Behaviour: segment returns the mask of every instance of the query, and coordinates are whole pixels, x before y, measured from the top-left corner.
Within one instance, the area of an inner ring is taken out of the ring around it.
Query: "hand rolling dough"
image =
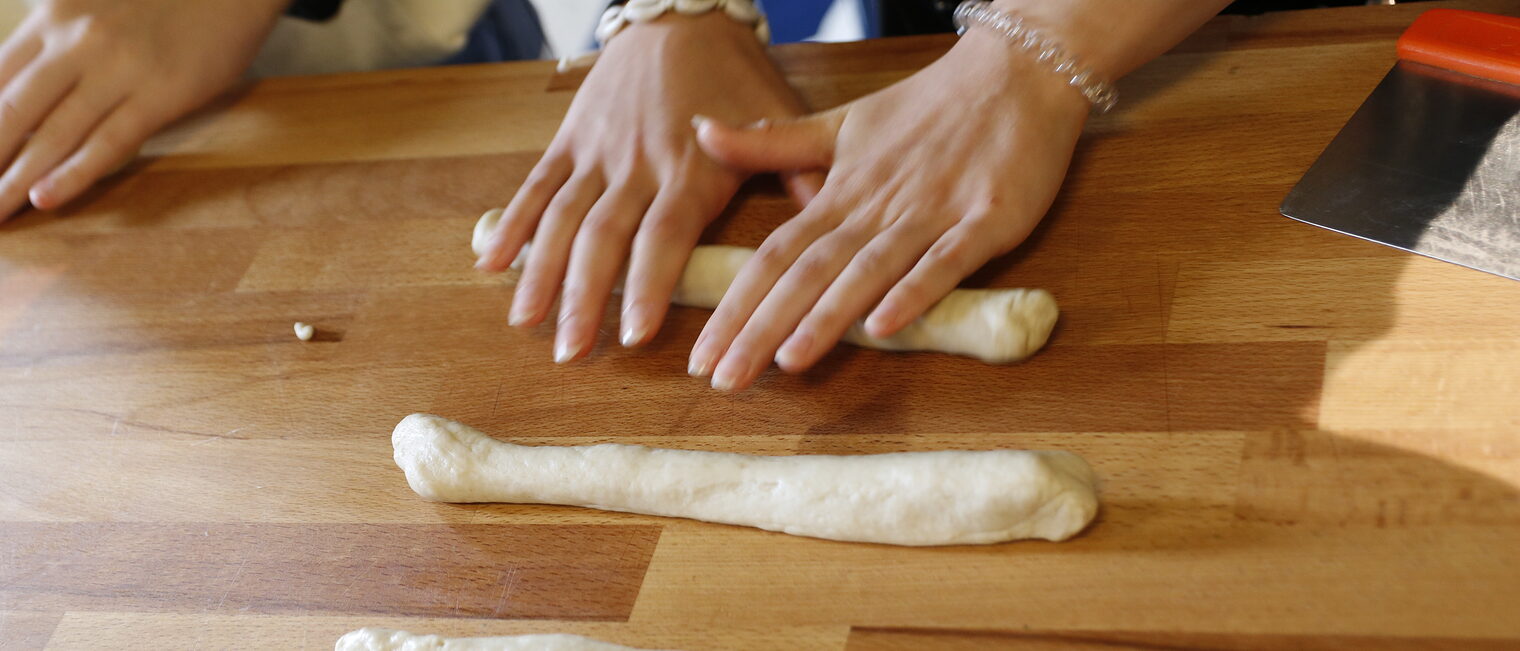
[[[1097,513],[1095,474],[1081,458],[1068,452],[1011,450],[911,452],[868,455],[771,457],[610,444],[571,447],[515,445],[497,441],[468,426],[432,415],[414,414],[403,419],[393,431],[394,459],[417,494],[431,501],[559,504],[726,523],[825,539],[917,546],[995,543],[1028,537],[1062,541],[1081,531]]]
[[[403,631],[378,628],[362,628],[343,635],[335,644],[335,651],[639,651],[634,648],[569,634],[540,634],[479,638],[445,638],[434,635],[419,635]]]
[[[891,337],[875,338],[866,334],[862,324],[857,323],[844,335],[844,341],[864,347],[896,351],[935,351],[974,357],[989,363],[1008,363],[1026,358],[1044,345],[1058,317],[1058,307],[1050,293],[1041,289],[956,289],[921,317]],[[755,250],[731,246],[699,246],[693,251],[672,298],[674,304],[709,309],[715,308],[730,284]],[[491,210],[481,217],[473,231],[472,248],[478,257],[500,218],[501,210]],[[526,245],[512,266],[517,269],[526,258]]]

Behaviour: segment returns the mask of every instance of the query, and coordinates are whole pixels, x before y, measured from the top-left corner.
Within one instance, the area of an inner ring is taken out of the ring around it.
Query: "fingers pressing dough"
[[[864,347],[895,351],[934,351],[974,357],[993,364],[1014,362],[1028,357],[1044,345],[1058,318],[1059,310],[1051,293],[1041,289],[956,289],[917,320],[889,338],[870,337],[858,322],[845,334],[844,341]],[[754,249],[730,246],[698,246],[692,253],[671,301],[679,305],[708,309],[714,309]],[[481,217],[474,229],[471,247],[480,255],[502,212],[493,209]],[[516,269],[526,257],[527,246],[512,265]]]

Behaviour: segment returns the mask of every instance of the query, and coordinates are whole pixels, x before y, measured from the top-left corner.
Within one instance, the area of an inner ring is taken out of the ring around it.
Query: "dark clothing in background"
[[[537,13],[529,0],[494,0],[485,13],[472,29],[466,47],[444,63],[450,64],[491,62],[534,59],[544,57],[549,51]]]
[[[862,0],[866,36],[896,36],[948,32],[953,31],[952,13],[961,0]],[[762,9],[770,16],[775,42],[791,42],[805,39],[815,34],[824,14],[836,0],[756,0]],[[1366,4],[1365,0],[1238,0],[1225,9],[1224,13],[1258,14],[1266,11]],[[609,4],[624,4],[627,0],[612,0]],[[1046,0],[1052,2],[1063,2],[1067,0]]]
[[[493,0],[471,30],[466,46],[459,52],[441,63],[451,64],[493,62],[542,58],[547,52],[546,41],[537,13],[529,0]],[[286,11],[289,16],[315,21],[326,21],[337,15],[345,0],[294,0]],[[432,0],[442,2],[451,0]]]
[[[960,4],[960,0],[874,0],[878,6],[880,35],[887,36],[933,33],[953,31],[952,15],[955,7]],[[1227,7],[1222,13],[1245,14],[1258,14],[1270,11],[1338,6],[1366,5],[1366,0],[1237,0]],[[1047,0],[1054,2],[1061,2],[1066,0]]]
[[[286,12],[289,16],[315,21],[325,21],[336,15],[342,4],[343,0],[293,0]]]

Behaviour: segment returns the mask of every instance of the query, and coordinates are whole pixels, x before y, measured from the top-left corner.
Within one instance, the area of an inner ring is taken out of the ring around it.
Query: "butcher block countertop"
[[[685,375],[686,355],[708,312],[679,308],[650,347],[628,352],[605,339],[589,360],[561,367],[551,363],[551,331],[507,328],[508,282],[473,271],[467,240],[478,215],[507,201],[549,141],[580,77],[543,62],[266,81],[149,143],[143,160],[67,212],[24,215],[0,227],[0,649],[325,649],[350,629],[372,625],[459,636],[568,631],[637,646],[682,649],[1479,649],[1520,647],[1520,284],[1293,222],[1276,212],[1281,199],[1393,63],[1393,40],[1422,9],[1445,5],[1520,15],[1520,2],[1506,0],[1347,8],[1221,19],[1122,82],[1122,107],[1091,122],[1060,200],[1027,244],[971,279],[971,285],[1048,287],[1064,310],[1049,347],[1022,365],[990,366],[959,357],[839,349],[808,375],[767,374],[755,389],[729,397]],[[415,497],[391,459],[390,429],[409,412],[439,413],[516,443],[622,443],[780,455],[1041,447],[1081,453],[1101,474],[1103,510],[1088,531],[1069,541],[923,549],[839,543],[704,523],[552,506],[433,504]],[[778,59],[816,107],[832,106],[901,79],[951,46],[952,36],[777,48]],[[774,182],[755,182],[704,239],[752,246],[793,212]],[[294,321],[316,325],[312,342],[295,339]]]

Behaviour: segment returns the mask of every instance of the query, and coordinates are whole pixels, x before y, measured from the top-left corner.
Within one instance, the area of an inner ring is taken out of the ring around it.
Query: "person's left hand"
[[[823,189],[800,214],[777,229],[742,270],[695,343],[688,371],[697,376],[711,375],[714,388],[737,391],[750,385],[774,359],[785,371],[796,372],[809,368],[837,343],[853,322],[871,312],[864,325],[868,334],[885,338],[911,323],[981,265],[1021,243],[1050,206],[1061,183],[1088,112],[1088,102],[1060,76],[1013,50],[996,36],[974,30],[937,62],[898,84],[839,108],[795,120],[733,128],[708,120],[698,127],[698,142],[710,156],[743,171],[829,168]]]
[[[487,271],[504,271],[532,238],[512,302],[510,324],[533,328],[548,317],[557,296],[561,297],[553,358],[562,364],[590,354],[619,272],[627,268],[620,327],[622,344],[630,347],[647,343],[660,327],[685,264],[705,227],[724,209],[749,174],[718,164],[700,151],[690,123],[698,112],[740,121],[803,115],[804,106],[753,34],[753,29],[718,11],[689,16],[672,11],[657,20],[630,25],[610,41],[585,79],[552,143],[506,209],[477,266]],[[782,174],[798,202],[804,202],[822,183],[817,174]]]

